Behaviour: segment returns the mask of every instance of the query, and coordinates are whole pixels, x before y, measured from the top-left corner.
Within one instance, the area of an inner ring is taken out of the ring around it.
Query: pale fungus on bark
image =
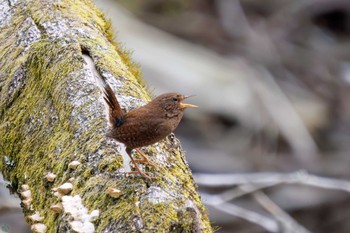
[[[25,209],[29,209],[32,201],[32,197],[31,192],[28,185],[25,184],[21,186],[22,192],[20,192],[20,194],[22,198],[22,203]]]
[[[65,195],[69,194],[72,190],[73,189],[73,185],[70,183],[65,183],[63,184],[57,188],[57,192],[61,194]]]
[[[68,167],[71,169],[76,169],[81,163],[78,161],[71,161],[73,162],[69,163]]]
[[[22,191],[26,191],[29,190],[29,185],[25,184],[24,183],[21,187]]]
[[[106,193],[110,195],[110,196],[114,198],[119,198],[117,197],[121,196],[122,193],[121,190],[115,188],[109,187],[106,191]]]
[[[61,192],[56,191],[56,193],[55,191],[53,195],[57,197],[59,199],[60,199],[65,195],[60,193]]]
[[[39,215],[41,214],[39,212],[35,212],[35,214],[29,216],[28,218],[33,222],[40,222],[45,218]]]
[[[96,220],[97,220],[97,219],[99,216],[99,210],[93,210],[90,214],[90,221],[93,222]]]
[[[29,209],[32,201],[32,198],[28,198],[30,199],[26,199],[22,201],[22,203],[25,209]]]
[[[55,174],[50,172],[51,173],[48,173],[45,177],[45,179],[49,182],[54,182],[54,181],[56,177],[56,175]]]
[[[99,214],[99,210],[93,210],[89,215],[88,210],[83,204],[82,201],[81,197],[77,195],[75,196],[63,196],[62,199],[62,205],[65,213],[69,214],[71,216],[72,220],[73,221],[69,221],[69,224],[74,231],[79,232],[87,233],[91,233],[95,232],[95,228],[94,224],[91,223],[98,218]]]
[[[28,199],[31,198],[31,191],[29,190],[25,190],[27,191],[24,191],[20,193],[22,198],[24,199]]]
[[[83,227],[83,223],[79,221],[73,221],[68,223],[70,224],[70,225],[72,229],[76,232],[84,232],[82,231]]]
[[[45,233],[47,232],[47,228],[46,225],[45,225],[41,223],[37,223],[31,226],[31,230],[35,233]]]
[[[53,212],[58,213],[62,212],[63,207],[62,204],[58,203],[59,204],[52,205],[50,208]]]

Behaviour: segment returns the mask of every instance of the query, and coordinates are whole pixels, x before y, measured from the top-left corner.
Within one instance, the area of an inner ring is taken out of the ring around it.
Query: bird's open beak
[[[182,103],[180,103],[180,108],[186,108],[190,107],[197,108],[198,106],[190,104]]]
[[[180,108],[187,108],[192,107],[193,108],[197,108],[198,106],[190,104],[184,103],[180,103],[179,106],[180,104]],[[189,96],[185,96],[184,99],[186,99],[195,95],[191,95]]]

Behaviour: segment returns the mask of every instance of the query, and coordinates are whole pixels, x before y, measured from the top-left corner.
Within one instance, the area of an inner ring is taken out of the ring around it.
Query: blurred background
[[[196,94],[188,102],[200,105],[199,109],[186,112],[184,120],[175,133],[181,141],[213,225],[219,233],[237,232],[241,233],[284,232],[350,233],[350,155],[350,0],[126,0],[94,0],[99,8],[103,10],[117,32],[117,40],[133,51],[132,58],[139,63],[148,87],[155,95],[171,91],[180,92],[187,95]],[[18,202],[0,202],[0,231],[9,227],[1,223],[7,215],[1,214],[6,209],[15,215],[20,211]],[[0,198],[7,201],[9,197],[6,189],[0,189]]]
[[[325,232],[350,232],[350,186],[348,182],[350,174],[350,1],[345,0],[129,0],[95,0],[96,4],[106,13],[117,33],[117,40],[133,51],[132,58],[139,63],[149,89],[156,95],[173,90],[187,95],[196,94],[188,102],[200,105],[199,109],[186,112],[184,120],[174,134],[180,138],[191,168],[199,186],[203,201],[207,206],[212,223],[220,233],[237,232]]]

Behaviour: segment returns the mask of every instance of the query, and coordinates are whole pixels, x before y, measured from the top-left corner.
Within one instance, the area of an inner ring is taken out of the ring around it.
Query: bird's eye
[[[177,100],[178,102],[178,99],[174,97],[173,99],[172,97],[172,101],[176,102]]]

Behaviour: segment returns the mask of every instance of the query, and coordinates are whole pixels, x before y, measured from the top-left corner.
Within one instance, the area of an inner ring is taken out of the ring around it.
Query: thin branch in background
[[[305,228],[300,225],[286,213],[274,203],[263,193],[259,190],[269,187],[274,184],[254,186],[249,184],[245,184],[216,195],[202,194],[203,202],[207,205],[224,212],[253,223],[259,225],[265,229],[271,232],[281,232],[281,226],[284,229],[288,229],[288,232],[295,233],[310,233]],[[273,215],[276,220],[270,218],[261,214],[239,207],[227,202],[231,200],[250,193],[253,193],[253,197],[257,200],[259,204],[263,206],[267,211]]]
[[[242,174],[194,174],[197,184],[206,187],[223,187],[238,186],[218,194],[202,194],[203,202],[207,205],[224,212],[258,225],[271,232],[305,233],[311,233],[307,229],[298,223],[287,213],[276,204],[264,193],[260,190],[270,187],[282,184],[298,184],[312,186],[320,188],[337,190],[341,191],[350,192],[350,182],[345,180],[321,177],[309,174],[305,171],[299,171],[288,174],[278,173],[264,173]],[[252,194],[255,200],[267,211],[273,216],[273,218],[233,205],[229,201],[248,194]]]
[[[213,203],[215,199],[215,202],[217,204],[222,204],[224,203],[243,196],[249,194],[256,192],[256,191],[264,189],[275,185],[273,182],[272,184],[252,185],[249,184],[245,185],[239,185],[238,187],[230,189],[219,194],[217,194],[211,195]]]
[[[308,230],[298,223],[287,213],[271,200],[266,194],[261,191],[256,191],[258,192],[253,193],[253,196],[256,201],[267,211],[274,216],[276,220],[278,220],[286,231],[292,233],[292,232],[297,233],[311,233]]]
[[[194,176],[197,183],[199,185],[207,187],[228,187],[232,186],[245,184],[258,185],[269,185],[271,186],[283,184],[299,184],[303,185],[316,187],[320,188],[337,190],[341,191],[350,192],[350,181],[339,179],[316,176],[310,174],[305,171],[301,170],[296,172],[290,173],[259,173],[237,174],[195,174]]]
[[[234,205],[230,203],[227,203],[222,200],[217,196],[216,195],[202,194],[203,203],[216,209],[245,220],[258,225],[270,232],[280,232],[280,226],[278,222],[273,219],[249,210],[247,210],[238,206]],[[223,204],[218,204],[218,203],[222,203]]]

